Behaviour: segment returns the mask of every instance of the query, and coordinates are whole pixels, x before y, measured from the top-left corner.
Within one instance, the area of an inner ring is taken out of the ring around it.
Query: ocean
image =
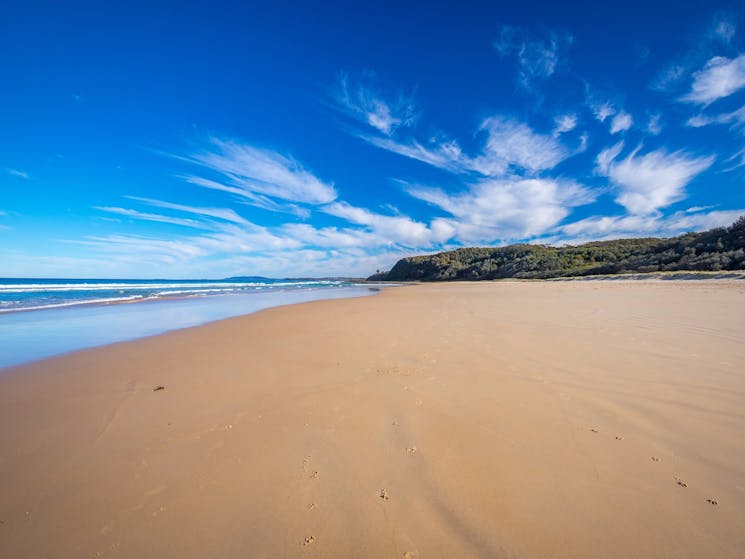
[[[96,279],[0,279],[0,367],[7,367],[76,350],[144,337],[282,305],[320,300],[371,295],[377,290],[376,286],[344,280],[236,278],[224,280],[120,280]]]
[[[281,290],[331,288],[352,285],[346,280],[299,280],[256,278],[217,280],[121,280],[91,279],[19,279],[7,278],[0,280],[0,313],[24,310],[35,310],[74,306],[84,304],[106,304],[174,297],[188,297],[263,292]]]

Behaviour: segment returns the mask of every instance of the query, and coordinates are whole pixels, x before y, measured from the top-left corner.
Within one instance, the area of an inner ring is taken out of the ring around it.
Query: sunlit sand
[[[168,557],[568,557],[743,557],[745,533],[745,284],[737,281],[616,281],[612,282],[519,282],[421,285],[392,288],[375,297],[307,303],[60,357],[0,373],[0,556],[9,558]]]

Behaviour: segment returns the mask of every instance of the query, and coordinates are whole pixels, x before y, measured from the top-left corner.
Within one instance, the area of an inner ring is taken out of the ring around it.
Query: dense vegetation
[[[463,248],[431,255],[400,259],[390,271],[377,274],[368,279],[397,281],[416,280],[432,281],[453,280],[485,280],[505,278],[545,278],[625,273],[640,273],[670,271],[716,271],[745,269],[745,215],[729,227],[714,229],[699,233],[690,233],[669,239],[647,238],[593,242],[577,246],[554,247],[541,245],[521,244],[495,248]]]

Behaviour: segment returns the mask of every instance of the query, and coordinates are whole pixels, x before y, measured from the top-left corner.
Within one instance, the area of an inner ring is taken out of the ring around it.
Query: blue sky
[[[610,8],[606,3],[384,2],[313,6],[306,2],[24,2],[4,3],[0,23],[0,277],[180,277],[365,275],[391,266],[399,257],[470,245],[493,246],[519,242],[562,244],[618,237],[667,236],[729,224],[745,211],[745,9],[741,3],[632,2]]]

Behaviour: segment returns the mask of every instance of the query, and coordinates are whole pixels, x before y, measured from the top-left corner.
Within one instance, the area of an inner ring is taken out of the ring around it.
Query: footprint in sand
[[[307,546],[313,544],[315,541],[314,535],[313,537],[312,535],[307,537],[303,540],[303,546]]]
[[[684,481],[679,478],[676,477],[675,479],[678,486],[685,488],[689,487],[688,486]]]
[[[392,426],[395,427],[399,427],[400,425],[400,423],[399,422],[394,420],[392,423]]]
[[[318,479],[319,475],[319,472],[317,471],[315,471],[311,474],[311,478],[316,479]]]
[[[415,446],[411,446],[406,449],[408,453],[413,455],[414,454],[417,452],[417,447]]]
[[[308,506],[308,511],[313,510],[318,506],[314,503],[310,503]]]
[[[652,455],[651,460],[654,462],[660,462],[660,458],[653,456]]]
[[[384,489],[383,488],[380,492],[379,497],[383,500],[389,500],[389,496],[387,491]]]
[[[713,499],[706,499],[706,502],[712,505],[713,506],[718,506],[718,501]]]
[[[415,551],[406,551],[405,553],[404,551],[403,557],[406,559],[415,559],[417,556],[418,558],[418,553]]]
[[[598,430],[594,428],[590,428],[590,431],[594,433],[598,433]]]
[[[619,440],[623,440],[623,437],[619,436],[616,436],[615,439],[621,441]]]

